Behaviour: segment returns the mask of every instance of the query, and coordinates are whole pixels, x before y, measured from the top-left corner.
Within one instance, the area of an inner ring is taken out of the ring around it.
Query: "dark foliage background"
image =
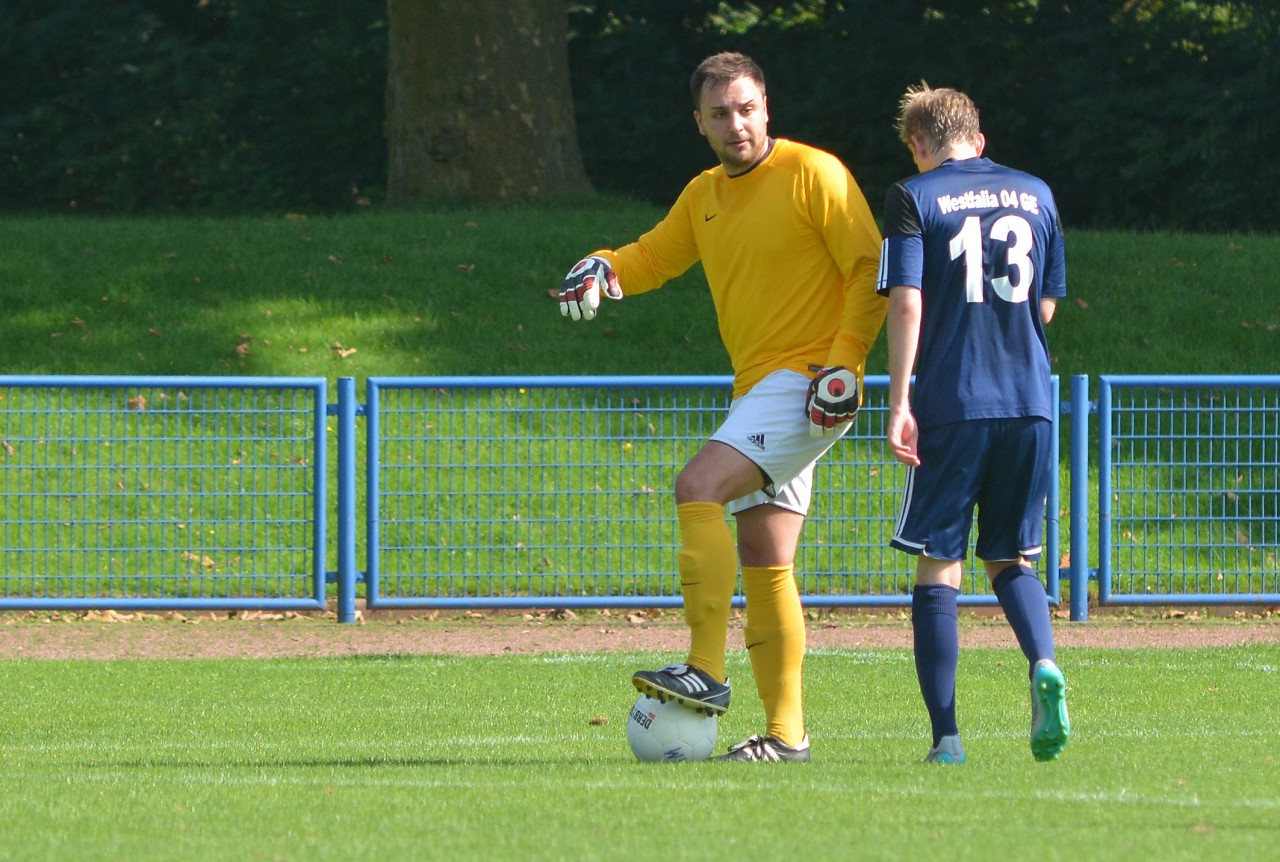
[[[772,131],[831,150],[847,160],[877,211],[885,188],[913,168],[891,127],[898,99],[906,85],[922,80],[967,90],[981,107],[990,157],[1043,175],[1054,186],[1065,221],[1078,226],[1208,230],[1280,228],[1280,167],[1269,151],[1280,134],[1280,4],[1093,0],[1028,0],[932,2],[861,0],[754,3],[708,0],[603,0],[570,4],[570,60],[583,158],[596,188],[665,204],[712,158],[692,124],[688,75],[702,56],[721,49],[743,49],[762,63],[768,78]],[[0,208],[11,210],[169,211],[338,210],[383,200],[387,150],[383,135],[387,11],[380,0],[126,0],[87,8],[78,0],[0,0]]]
[[[385,182],[387,151],[382,132],[386,47],[384,5],[368,0],[290,0],[276,3],[227,0],[134,0],[89,4],[69,0],[0,0],[0,132],[3,136],[0,207],[132,212],[200,209],[204,211],[300,208],[336,209],[379,197]]]
[[[1272,3],[1115,2],[1111,0],[1019,0],[1012,2],[881,0],[763,4],[759,22],[741,32],[726,26],[721,4],[709,0],[610,0],[572,18],[579,31],[572,58],[584,158],[597,187],[669,202],[695,170],[709,166],[709,150],[684,145],[696,136],[686,81],[697,60],[718,49],[743,50],[761,62],[768,80],[772,132],[827,148],[846,160],[877,211],[885,188],[914,168],[891,126],[905,87],[920,81],[964,89],[982,110],[989,157],[1043,175],[1054,188],[1064,220],[1097,228],[1274,229],[1280,227],[1280,166],[1267,155],[1280,130],[1280,5]]]

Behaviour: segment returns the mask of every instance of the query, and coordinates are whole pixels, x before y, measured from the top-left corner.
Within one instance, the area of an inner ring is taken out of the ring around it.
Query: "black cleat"
[[[774,737],[763,737],[754,735],[743,741],[731,746],[726,754],[710,759],[727,761],[770,762],[808,762],[810,758],[810,744],[807,734],[796,747],[789,746]]]
[[[672,700],[697,712],[718,717],[726,712],[730,703],[731,688],[728,682],[720,683],[703,671],[686,664],[671,664],[654,671],[637,671],[632,678],[632,683],[640,692],[664,702]]]

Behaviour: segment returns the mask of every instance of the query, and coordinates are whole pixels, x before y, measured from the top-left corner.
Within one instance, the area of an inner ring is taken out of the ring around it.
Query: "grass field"
[[[654,654],[557,654],[482,658],[387,656],[333,659],[114,661],[0,661],[0,818],[6,833],[0,860],[333,859],[919,859],[987,860],[1012,854],[1039,860],[1274,860],[1280,841],[1280,791],[1275,704],[1280,645],[1213,649],[1073,649],[1059,656],[1069,678],[1074,737],[1060,761],[1036,765],[1027,748],[1028,702],[1022,658],[1010,650],[976,649],[961,654],[959,711],[971,762],[961,767],[922,766],[926,727],[909,652],[900,649],[815,651],[807,662],[806,697],[816,759],[807,765],[638,764],[626,749],[622,722],[634,694],[624,679],[635,667],[655,664]],[[759,729],[759,706],[740,652],[729,668],[738,685],[734,708],[721,722],[721,746]]]
[[[0,295],[9,311],[0,324],[5,347],[0,373],[313,376],[326,378],[401,375],[726,374],[729,370],[702,275],[697,267],[660,291],[608,306],[600,320],[576,325],[561,318],[550,296],[568,265],[586,250],[626,242],[662,216],[657,207],[596,197],[569,204],[496,210],[370,211],[337,217],[251,216],[236,218],[110,218],[65,216],[0,216],[0,231],[13,240],[0,265]],[[1055,368],[1065,387],[1070,374],[1218,372],[1274,375],[1280,348],[1279,278],[1274,268],[1280,237],[1069,231],[1070,294],[1049,333]],[[190,503],[166,493],[161,466],[130,440],[164,416],[155,397],[146,413],[126,407],[130,393],[121,393],[113,425],[97,427],[114,445],[90,450],[107,468],[95,472],[102,484],[76,498],[32,494],[50,472],[46,428],[10,414],[18,400],[11,395],[0,408],[0,442],[8,443],[6,513],[23,547],[60,548],[50,572],[79,576],[84,565],[65,548],[110,546],[111,562],[92,569],[98,578],[108,565],[130,572],[134,551],[117,547],[102,521],[161,502],[183,511]],[[260,569],[245,548],[263,539],[216,513],[193,512],[188,520],[218,521],[219,549],[187,548],[184,535],[148,535],[142,545],[162,548],[171,558],[159,583],[122,582],[108,587],[155,594],[184,589],[215,566],[252,575],[281,568],[271,563]],[[1265,546],[1274,499],[1254,493],[1258,509],[1222,528],[1230,543],[1238,533]],[[1242,592],[1275,575],[1274,557],[1244,557]],[[564,428],[546,432],[522,426],[501,431],[505,446],[541,439],[552,450]],[[407,510],[397,527],[415,553],[433,544],[411,530],[417,513]],[[254,489],[264,506],[280,512],[284,501],[264,489],[279,478],[269,472]],[[272,440],[243,448],[242,465],[274,458]],[[294,570],[305,541],[276,542]],[[422,484],[405,489],[409,507],[431,498],[431,489]],[[265,590],[292,595],[312,588],[303,578]],[[884,373],[883,337],[867,363],[870,374]],[[81,481],[83,456],[67,459],[66,482]],[[419,414],[407,414],[406,440],[420,439]],[[688,455],[682,449],[664,456],[674,472]],[[534,537],[520,537],[507,548],[539,546]],[[503,559],[502,568],[528,571],[530,565]],[[496,532],[494,524],[477,517],[473,529]],[[650,483],[664,502],[669,480]],[[1065,439],[1062,458],[1063,488],[1069,487]],[[876,434],[870,464],[885,453]],[[884,498],[890,508],[898,503],[896,483]],[[1071,524],[1063,518],[1063,548],[1068,546]],[[303,452],[291,453],[294,468],[307,462]],[[175,386],[169,404],[187,395]],[[14,594],[39,593],[23,583]],[[1093,520],[1089,546],[1099,546]],[[41,569],[47,553],[26,568]],[[1096,500],[1096,472],[1088,496]]]
[[[631,241],[662,217],[662,209],[617,199],[591,198],[576,204],[489,210],[373,211],[338,217],[104,218],[77,216],[0,216],[7,251],[0,261],[0,297],[7,311],[0,323],[0,374],[139,374],[343,376],[459,374],[726,374],[730,371],[700,267],[653,293],[609,305],[597,321],[575,324],[563,319],[548,294],[583,253]],[[1048,333],[1058,375],[1214,373],[1273,374],[1280,351],[1279,236],[1074,231],[1067,219],[1069,293]],[[867,366],[871,374],[885,373],[885,344],[881,338]]]
[[[923,768],[925,722],[908,651],[815,651],[806,665],[806,699],[816,761],[805,766],[763,767],[736,764],[638,765],[626,750],[621,723],[634,695],[624,680],[631,670],[670,658],[648,654],[239,660],[0,661],[0,860],[339,859],[883,859],[1244,860],[1280,858],[1277,697],[1280,645],[1216,649],[1074,650],[1060,657],[1070,683],[1074,738],[1059,763],[1035,765],[1027,749],[1028,703],[1020,656],[1010,650],[971,650],[961,655],[960,716],[971,763],[959,768]],[[574,260],[593,248],[627,242],[661,216],[659,209],[620,201],[596,200],[552,210],[373,212],[337,218],[106,219],[63,217],[1,217],[2,373],[339,376],[456,374],[725,374],[729,371],[700,272],[695,270],[658,293],[612,306],[593,324],[567,324],[547,295]],[[1274,373],[1280,344],[1276,237],[1072,232],[1068,224],[1070,295],[1049,333],[1055,373]],[[761,715],[742,656],[734,654],[735,708],[721,723],[722,745],[760,730]],[[869,361],[870,373],[884,373],[883,338]]]

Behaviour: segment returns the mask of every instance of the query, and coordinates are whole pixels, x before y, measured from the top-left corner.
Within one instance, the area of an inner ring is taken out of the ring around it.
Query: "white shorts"
[[[805,411],[809,379],[803,375],[789,370],[780,370],[770,374],[743,395],[733,400],[726,418],[710,439],[732,447],[760,467],[769,482],[764,489],[731,501],[726,508],[732,515],[761,504],[771,504],[806,516],[811,502],[813,469],[816,462],[840,437],[811,437],[809,431],[810,423]],[[838,433],[842,436],[853,423],[846,423]]]

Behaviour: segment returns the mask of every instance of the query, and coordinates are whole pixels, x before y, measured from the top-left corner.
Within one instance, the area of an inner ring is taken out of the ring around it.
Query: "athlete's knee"
[[[675,495],[677,504],[700,502],[717,503],[723,505],[751,490],[728,470],[718,469],[711,462],[695,460],[685,466],[678,475],[675,481]]]
[[[1003,574],[1010,569],[1017,570],[1025,569],[1032,572],[1034,568],[1027,558],[1019,557],[1014,559],[998,560],[983,560],[984,567],[989,580],[993,583]]]
[[[693,463],[686,465],[676,477],[674,490],[677,504],[681,504],[693,502],[724,502],[710,498],[707,492],[707,484],[701,473]]]

